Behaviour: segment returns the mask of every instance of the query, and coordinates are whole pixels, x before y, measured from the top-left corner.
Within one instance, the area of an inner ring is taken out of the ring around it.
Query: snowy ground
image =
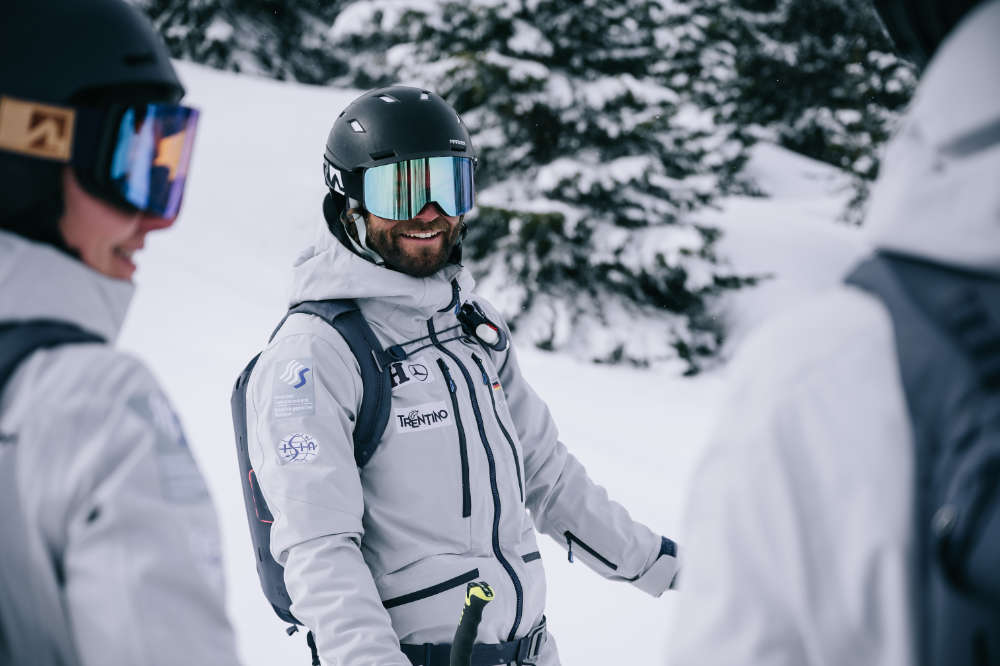
[[[228,403],[231,384],[247,360],[258,351],[283,312],[292,259],[321,226],[322,148],[332,120],[353,97],[353,92],[306,87],[230,75],[183,63],[179,70],[189,89],[188,101],[204,110],[184,212],[173,230],[154,235],[139,259],[138,292],[120,342],[148,361],[174,400],[218,507],[224,541],[230,608],[244,662],[252,666],[309,662],[302,636],[288,638],[259,591],[242,503]],[[684,543],[679,522],[686,481],[712,426],[726,378],[725,367],[694,379],[679,378],[662,369],[640,370],[597,366],[522,348],[522,365],[529,380],[549,403],[565,442],[601,483],[641,521]],[[702,216],[728,232],[721,246],[739,271],[776,275],[761,287],[738,294],[727,303],[735,344],[764,316],[836,283],[860,249],[860,233],[833,222],[845,197],[840,179],[828,168],[773,147],[759,148],[750,167],[764,188],[776,196],[767,200],[734,199]],[[547,614],[565,664],[575,666],[606,664],[662,664],[673,599],[653,599],[629,586],[610,583],[579,564],[569,564],[561,547],[543,538],[542,555],[550,586]]]

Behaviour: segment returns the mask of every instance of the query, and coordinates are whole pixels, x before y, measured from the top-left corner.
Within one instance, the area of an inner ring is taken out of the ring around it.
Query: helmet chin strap
[[[384,265],[385,261],[377,252],[368,246],[366,225],[363,216],[355,211],[360,207],[360,202],[352,198],[347,197],[347,208],[341,218],[341,220],[348,232],[347,237],[353,248],[359,253],[372,261],[377,265]],[[351,234],[348,224],[352,224],[354,228],[355,234]],[[355,240],[355,235],[358,240]]]
[[[367,244],[367,228],[363,216],[355,211],[360,210],[360,202],[347,196],[346,201],[346,209],[341,213],[340,220],[347,232],[346,236],[348,241],[356,252],[379,266],[385,265],[385,259]],[[461,265],[462,245],[468,229],[464,222],[465,214],[459,216],[460,236],[452,251],[448,259],[449,263]],[[351,233],[351,225],[354,229],[354,234]]]

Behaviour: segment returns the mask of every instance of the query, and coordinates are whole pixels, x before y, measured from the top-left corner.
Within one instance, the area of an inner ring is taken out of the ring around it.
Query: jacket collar
[[[133,283],[104,276],[81,262],[47,245],[32,242],[12,233],[0,231],[0,321],[21,321],[35,319],[54,319],[74,324],[111,342],[117,338],[134,292]]]
[[[425,278],[418,278],[382,266],[378,266],[352,252],[330,233],[329,229],[323,224],[313,245],[305,249],[296,261],[293,270],[293,283],[289,300],[291,305],[308,300],[321,300],[337,298],[355,299],[370,308],[377,303],[405,316],[429,319],[452,303],[454,294],[453,281],[465,293],[471,293],[475,281],[461,265],[450,264],[433,275]]]

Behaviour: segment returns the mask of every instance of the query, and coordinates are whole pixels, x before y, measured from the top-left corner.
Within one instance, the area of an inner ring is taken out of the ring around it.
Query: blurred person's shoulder
[[[863,407],[856,403],[877,384],[889,390],[899,380],[892,322],[889,312],[880,300],[854,287],[840,286],[817,294],[813,299],[784,311],[761,324],[744,342],[732,361],[728,419],[735,412],[745,412],[744,419],[769,419],[774,412],[807,402],[826,401],[824,409]]]
[[[851,496],[853,505],[866,507],[871,522],[893,540],[904,540],[912,453],[911,428],[899,369],[892,318],[882,301],[855,287],[840,286],[827,291],[768,320],[747,338],[730,368],[730,383],[718,423],[702,462],[702,477],[722,490],[736,476],[749,473],[755,479],[752,492],[759,490],[756,484],[781,484],[791,479],[800,512],[829,523],[831,507],[844,507],[843,496]],[[865,526],[843,526],[861,540],[873,537]]]
[[[11,399],[10,416],[28,432],[46,433],[59,432],[64,434],[89,439],[100,432],[100,440],[115,441],[124,414],[138,414],[146,421],[174,420],[173,412],[155,377],[143,361],[132,355],[105,344],[77,343],[37,351],[23,363],[14,376],[9,387]]]

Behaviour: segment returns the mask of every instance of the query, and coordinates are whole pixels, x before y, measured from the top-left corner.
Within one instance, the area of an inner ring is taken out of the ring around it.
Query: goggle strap
[[[366,225],[362,216],[357,213],[348,213],[351,209],[359,207],[361,203],[349,197],[347,199],[347,210],[345,210],[344,217],[345,222],[353,224],[359,240],[355,241],[348,229],[347,237],[355,250],[372,260],[377,265],[382,265],[385,263],[383,258],[374,250],[369,247],[367,241],[367,232]]]

